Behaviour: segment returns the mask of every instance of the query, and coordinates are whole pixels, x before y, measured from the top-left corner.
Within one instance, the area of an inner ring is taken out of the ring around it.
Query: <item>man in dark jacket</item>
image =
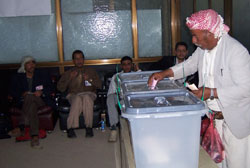
[[[20,126],[19,130],[22,131],[25,125],[30,125],[30,136],[32,137],[31,142],[31,147],[41,148],[39,141],[39,121],[37,112],[39,107],[44,106],[45,104],[49,105],[53,105],[52,99],[50,99],[52,91],[51,80],[49,79],[49,75],[42,73],[35,69],[36,65],[35,59],[31,56],[27,56],[22,58],[21,66],[18,70],[18,72],[12,79],[9,93],[11,98],[22,108],[22,112],[24,119],[24,123],[19,123]]]

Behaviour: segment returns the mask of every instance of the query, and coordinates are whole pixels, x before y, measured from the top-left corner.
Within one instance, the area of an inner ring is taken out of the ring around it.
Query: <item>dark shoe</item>
[[[116,130],[117,129],[116,125],[113,125],[109,128],[112,130]]]
[[[86,137],[93,137],[94,136],[93,133],[93,129],[91,128],[86,128]]]
[[[35,149],[41,149],[44,148],[40,145],[39,141],[39,137],[37,136],[32,136],[31,143],[31,147]]]
[[[73,128],[71,128],[67,130],[67,137],[70,138],[76,138],[76,135]]]

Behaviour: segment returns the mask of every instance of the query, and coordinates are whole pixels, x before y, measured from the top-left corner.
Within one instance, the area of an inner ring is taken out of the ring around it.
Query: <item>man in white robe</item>
[[[183,66],[186,77],[187,76],[198,71],[199,75],[199,87],[197,91],[192,92],[201,99],[203,92],[203,86],[205,87],[204,92],[204,98],[210,110],[216,113],[216,127],[220,134],[225,150],[225,160],[219,166],[223,168],[250,168],[250,74],[250,56],[247,49],[235,39],[228,35],[229,28],[223,23],[223,19],[216,11],[209,9],[197,12],[188,17],[186,23],[192,34],[192,42],[198,47],[189,59],[182,64],[179,64],[164,71],[152,75],[148,82],[150,86],[153,80],[161,80],[165,77],[174,77],[175,80],[183,77]]]

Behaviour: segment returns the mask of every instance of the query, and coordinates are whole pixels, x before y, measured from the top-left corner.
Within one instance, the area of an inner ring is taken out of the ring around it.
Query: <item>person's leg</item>
[[[226,154],[225,161],[227,163],[223,164],[223,168],[227,168],[244,167],[250,167],[250,136],[240,139],[236,138],[231,132],[229,128],[225,122],[223,124],[223,142],[225,149],[225,156]]]
[[[67,130],[68,136],[69,138],[73,138],[77,136],[76,135],[73,129],[79,127],[79,116],[82,111],[82,101],[80,96],[71,94],[72,95],[68,95],[67,98],[69,101],[71,105],[69,115],[67,119]]]
[[[107,106],[108,110],[109,120],[111,127],[116,126],[119,120],[118,118],[119,114],[118,116],[117,105],[116,107],[117,103],[117,95],[115,94],[111,94],[107,96]]]
[[[95,94],[91,92],[87,92],[85,93],[80,95],[82,99],[82,108],[85,121],[86,131],[86,137],[92,137],[93,135],[92,124],[93,126],[93,111],[94,101],[96,98],[96,94]]]
[[[216,128],[218,133],[219,133],[221,139],[223,142],[223,130],[222,126],[224,122],[224,120],[220,120],[216,119],[214,120],[215,126]],[[221,163],[217,163],[217,165],[219,168],[227,168],[225,166],[223,167],[223,165],[226,165],[225,162],[226,164],[225,160],[225,158]]]
[[[30,136],[32,137],[31,144],[32,147],[40,147],[39,144],[39,136],[38,138],[39,132],[39,123],[38,112],[38,108],[45,105],[45,104],[40,97],[36,97],[35,95],[27,95],[24,97],[24,101],[22,109],[25,117],[26,123],[28,123],[30,127]]]
[[[116,126],[119,120],[118,118],[119,114],[118,116],[117,105],[116,107],[117,103],[117,95],[115,94],[112,94],[108,95],[107,99],[107,103],[109,119],[111,128],[111,130],[109,138],[109,140],[107,141],[112,142],[116,142],[117,138],[117,133]]]
[[[22,110],[24,114],[26,122],[27,123],[30,125],[30,134],[31,136],[36,135],[38,135],[39,131],[39,122],[38,113],[38,108],[44,105],[46,105],[45,104],[40,97],[37,97],[33,95],[27,95],[24,97],[24,101],[23,105]]]
[[[67,97],[71,105],[70,110],[70,111],[67,121],[67,126],[68,130],[70,128],[75,128],[79,127],[79,116],[82,111],[82,101],[80,96],[76,95],[69,95],[71,96]]]

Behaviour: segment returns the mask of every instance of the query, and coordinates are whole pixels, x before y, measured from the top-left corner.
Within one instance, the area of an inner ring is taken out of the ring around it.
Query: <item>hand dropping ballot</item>
[[[153,80],[151,87],[150,85],[149,88],[150,90],[154,90],[158,81],[154,79]]]
[[[149,86],[147,87],[151,90],[157,90],[157,86],[158,80],[154,79],[153,80],[151,86]],[[174,78],[173,77],[169,77],[169,80],[174,80]]]

